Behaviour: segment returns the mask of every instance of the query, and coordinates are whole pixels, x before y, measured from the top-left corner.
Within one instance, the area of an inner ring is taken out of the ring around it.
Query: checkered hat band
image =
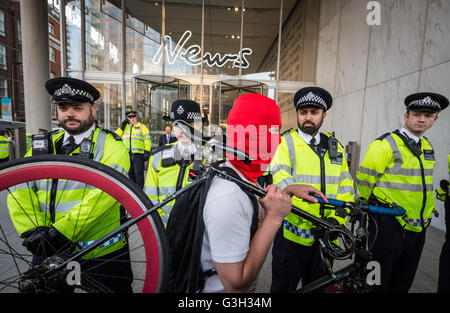
[[[412,101],[408,106],[409,107],[415,107],[434,108],[440,110],[441,110],[441,105],[437,102],[428,97],[428,98],[417,100]]]
[[[92,102],[94,102],[94,97],[89,93],[83,90],[78,89],[70,87],[69,85],[65,84],[64,86],[56,90],[55,89],[54,96],[60,97],[58,96],[63,96],[67,95],[68,96],[81,96],[87,98]]]
[[[318,105],[324,109],[325,111],[328,107],[324,99],[317,95],[311,92],[309,92],[309,93],[298,100],[296,104],[297,107],[307,105]]]

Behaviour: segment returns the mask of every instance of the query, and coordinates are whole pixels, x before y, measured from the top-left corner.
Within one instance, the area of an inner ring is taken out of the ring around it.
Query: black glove
[[[26,239],[22,243],[30,252],[36,255],[47,257],[51,256],[58,252],[58,253],[66,250],[71,251],[76,247],[72,242],[53,227],[38,227],[34,229],[26,232],[21,235],[21,237]]]
[[[129,120],[127,119],[124,120],[124,122],[123,120],[120,126],[120,127],[122,130],[123,131],[124,131],[127,124],[129,124]]]
[[[151,155],[149,151],[145,151],[143,156],[144,160],[144,161],[148,161],[150,157],[150,155]]]

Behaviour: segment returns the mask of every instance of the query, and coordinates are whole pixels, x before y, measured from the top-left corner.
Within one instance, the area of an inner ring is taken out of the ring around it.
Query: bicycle
[[[79,249],[71,254],[58,253],[36,266],[32,265],[31,254],[24,249],[8,215],[1,211],[0,220],[0,262],[3,266],[0,275],[0,292],[10,291],[33,292],[58,292],[51,287],[66,279],[68,274],[68,266],[74,261],[82,263],[85,255],[121,233],[125,233],[129,240],[133,277],[133,292],[165,292],[168,275],[167,239],[157,210],[187,191],[205,182],[215,175],[229,180],[252,192],[259,197],[264,197],[266,193],[262,190],[221,171],[219,165],[224,162],[220,150],[233,154],[246,162],[251,162],[251,158],[243,152],[223,145],[218,141],[199,139],[187,128],[182,131],[198,144],[198,151],[202,151],[202,158],[194,162],[195,178],[191,184],[171,194],[163,201],[154,205],[137,185],[126,176],[105,165],[81,157],[52,155],[35,156],[11,161],[0,166],[0,195],[4,192],[12,193],[10,188],[22,184],[29,188],[34,181],[47,182],[47,190],[51,180],[56,180],[78,182],[80,190],[91,186],[100,190],[113,198],[125,208],[127,215],[120,220],[120,226],[105,235],[101,239]],[[303,288],[299,292],[312,291],[332,283],[356,276],[361,273],[361,268],[367,259],[364,255],[362,246],[365,236],[362,231],[365,227],[366,211],[357,212],[351,203],[335,203],[329,198],[329,206],[352,208],[350,218],[356,221],[356,217],[360,217],[360,234],[356,237],[348,230],[330,223],[295,207],[292,212],[314,223],[322,233],[320,241],[327,254],[335,258],[347,258],[357,251],[354,266],[334,273],[312,286]],[[109,290],[97,282],[88,272],[83,271],[80,285],[74,286],[81,292],[108,292]],[[329,238],[334,234],[343,241],[343,249],[333,245]],[[397,210],[396,214],[403,213]]]

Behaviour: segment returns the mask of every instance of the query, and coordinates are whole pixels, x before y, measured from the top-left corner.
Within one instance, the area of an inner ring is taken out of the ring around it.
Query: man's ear
[[[94,117],[96,113],[96,111],[97,109],[95,105],[92,105],[90,109],[91,109],[91,113]]]

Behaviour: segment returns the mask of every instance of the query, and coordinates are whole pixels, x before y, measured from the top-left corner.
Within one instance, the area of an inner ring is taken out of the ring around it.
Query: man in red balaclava
[[[201,257],[202,268],[204,272],[215,273],[206,280],[203,292],[246,292],[255,288],[255,281],[267,255],[274,237],[283,220],[292,209],[291,196],[295,195],[313,203],[318,201],[309,195],[311,193],[325,198],[323,194],[313,187],[299,185],[287,187],[283,190],[272,184],[265,189],[267,195],[259,200],[264,212],[258,213],[258,203],[254,197],[243,190],[236,184],[219,177],[215,177],[208,192],[203,214],[205,226]],[[253,161],[248,164],[231,154],[227,154],[227,162],[223,165],[236,176],[251,184],[256,185],[256,179],[263,174],[276,150],[280,140],[281,117],[279,109],[274,100],[258,94],[246,94],[236,99],[227,119],[227,145],[246,152]],[[262,217],[259,228],[253,231],[251,230],[257,220],[258,215]]]

